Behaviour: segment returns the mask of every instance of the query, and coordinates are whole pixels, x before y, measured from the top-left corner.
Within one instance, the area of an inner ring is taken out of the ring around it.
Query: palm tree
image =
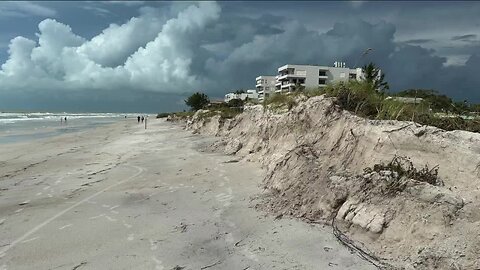
[[[388,84],[384,79],[385,75],[374,63],[370,62],[367,66],[366,64],[362,69],[364,79],[367,83],[371,85],[373,90],[384,92],[389,89],[389,85]]]

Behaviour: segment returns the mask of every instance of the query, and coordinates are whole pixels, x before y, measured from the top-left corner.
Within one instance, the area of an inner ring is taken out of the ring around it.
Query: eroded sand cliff
[[[267,175],[263,183],[266,191],[264,205],[258,206],[279,215],[289,215],[310,221],[332,223],[358,246],[382,258],[381,262],[405,269],[480,269],[480,134],[461,131],[448,132],[432,127],[420,126],[411,122],[366,120],[336,107],[332,99],[320,96],[300,101],[298,105],[286,112],[272,112],[259,105],[246,108],[244,112],[233,119],[222,119],[218,116],[203,118],[200,112],[186,122],[186,128],[195,132],[218,136],[223,138],[212,147],[248,161],[260,162],[266,169]],[[416,167],[438,167],[439,183],[434,185],[403,177],[390,170],[364,172],[365,168],[390,161],[396,156],[408,156]]]

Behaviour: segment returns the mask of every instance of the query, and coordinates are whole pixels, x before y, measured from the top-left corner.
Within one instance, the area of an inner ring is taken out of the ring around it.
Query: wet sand
[[[133,121],[125,121],[84,131],[23,143],[0,145],[0,269],[173,269],[177,266],[195,269],[376,269],[342,246],[336,241],[329,227],[315,226],[291,219],[276,219],[254,209],[256,195],[263,191],[259,188],[264,173],[257,164],[240,162],[228,163],[233,157],[199,151],[203,145],[215,139],[191,134],[161,120],[151,119],[147,130]]]

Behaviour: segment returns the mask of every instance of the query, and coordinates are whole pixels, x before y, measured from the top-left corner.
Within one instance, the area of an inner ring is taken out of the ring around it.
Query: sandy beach
[[[254,162],[231,162],[235,157],[201,151],[204,145],[213,142],[216,138],[194,135],[162,120],[149,120],[148,130],[129,119],[117,123],[83,131],[27,142],[1,145],[0,158],[0,269],[251,269],[375,269],[337,242],[328,226],[311,225],[292,219],[278,219],[254,209],[256,198],[262,191],[259,187],[265,172]]]

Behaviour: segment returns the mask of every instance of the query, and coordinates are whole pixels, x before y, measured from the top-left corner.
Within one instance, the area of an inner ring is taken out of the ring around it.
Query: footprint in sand
[[[155,263],[155,270],[164,270],[164,267],[161,260],[159,260],[155,257],[152,257],[152,259]]]
[[[129,234],[127,238],[128,241],[133,241],[134,239],[134,234]]]
[[[149,242],[150,242],[150,246],[151,246],[150,248],[153,252],[153,250],[157,250],[158,246],[157,247],[156,241],[150,239]]]

